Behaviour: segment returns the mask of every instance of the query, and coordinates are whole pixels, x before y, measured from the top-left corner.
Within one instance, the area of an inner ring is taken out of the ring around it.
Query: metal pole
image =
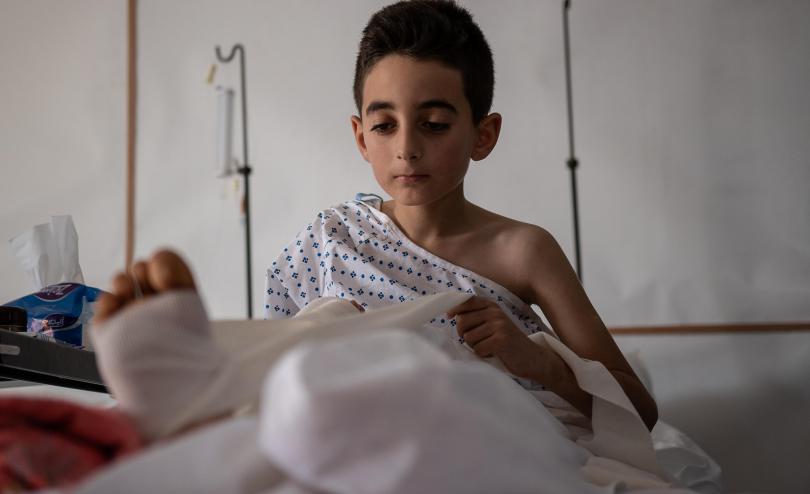
[[[581,259],[580,242],[579,219],[577,187],[576,173],[579,163],[575,156],[574,137],[573,108],[573,101],[571,79],[570,54],[568,20],[568,14],[571,4],[570,0],[564,0],[563,7],[563,24],[565,59],[566,89],[569,143],[569,157],[566,162],[571,174],[571,181],[572,201],[575,253],[575,265],[577,275],[581,282],[583,281]]]
[[[251,222],[250,207],[249,178],[252,170],[249,165],[248,148],[246,77],[245,49],[241,44],[236,44],[226,58],[221,55],[220,47],[216,46],[216,54],[219,61],[226,64],[231,61],[238,50],[239,54],[241,87],[243,154],[243,164],[236,170],[244,177],[244,193],[242,205],[245,221],[245,250],[246,272],[247,314],[247,319],[252,319],[252,285],[251,244]]]

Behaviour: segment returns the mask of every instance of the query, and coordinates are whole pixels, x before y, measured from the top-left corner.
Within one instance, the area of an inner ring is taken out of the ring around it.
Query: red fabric
[[[19,397],[0,397],[0,491],[23,489],[27,490],[73,484],[104,465],[122,456],[140,449],[143,443],[134,425],[128,418],[115,410],[89,407],[54,399]]]

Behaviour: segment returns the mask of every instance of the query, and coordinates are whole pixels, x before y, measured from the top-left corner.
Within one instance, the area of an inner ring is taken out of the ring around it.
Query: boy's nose
[[[421,158],[421,152],[411,151],[403,151],[397,153],[397,159],[408,161],[415,161]]]
[[[398,160],[415,161],[421,158],[422,154],[422,151],[417,139],[413,134],[413,132],[401,132],[399,142],[397,142],[397,151],[396,155]]]

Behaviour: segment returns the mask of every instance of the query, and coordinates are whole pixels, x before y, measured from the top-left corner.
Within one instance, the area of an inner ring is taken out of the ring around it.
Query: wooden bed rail
[[[612,327],[608,328],[611,334],[615,336],[626,335],[667,335],[690,334],[735,333],[762,333],[785,332],[810,331],[810,322],[776,322],[774,323],[759,323],[713,324],[691,325],[631,326]]]

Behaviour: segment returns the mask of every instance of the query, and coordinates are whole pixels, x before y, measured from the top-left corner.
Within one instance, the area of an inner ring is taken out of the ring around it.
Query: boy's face
[[[358,148],[363,156],[371,165],[376,179],[383,189],[399,204],[411,206],[429,204],[444,197],[461,186],[471,159],[483,159],[494,146],[500,126],[500,116],[496,114],[488,116],[477,126],[472,123],[471,109],[464,93],[461,72],[433,61],[424,61],[401,55],[390,55],[380,59],[366,77],[363,89],[362,117],[351,117]]]

